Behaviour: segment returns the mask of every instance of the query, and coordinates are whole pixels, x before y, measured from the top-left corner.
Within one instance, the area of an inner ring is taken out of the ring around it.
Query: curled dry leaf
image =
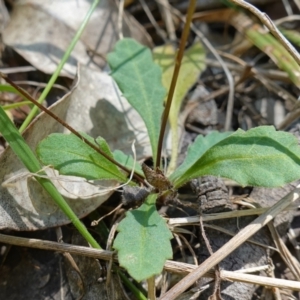
[[[91,5],[91,1],[86,0],[74,1],[46,0],[42,1],[36,0],[15,1],[10,21],[4,31],[3,34],[4,43],[10,46],[34,66],[45,73],[52,74],[55,70],[57,66],[79,27]],[[72,53],[61,74],[65,76],[73,77],[75,75],[77,62],[90,67],[103,66],[105,62],[103,58],[113,47],[116,42],[119,38],[118,25],[118,9],[114,1],[108,0],[103,0],[97,7],[92,15],[90,20],[75,48]],[[123,35],[134,38],[145,45],[151,45],[151,39],[147,33],[139,23],[131,16],[124,14],[123,23]]]
[[[151,149],[145,126],[138,114],[131,108],[126,99],[123,98],[110,76],[106,74],[94,71],[83,67],[79,73],[80,78],[76,87],[51,107],[52,112],[68,122],[73,127],[94,137],[103,136],[110,145],[111,149],[121,149],[126,153],[131,154],[131,142],[135,138],[138,158],[150,155]],[[0,158],[0,229],[27,230],[34,230],[63,225],[70,222],[58,208],[17,158],[9,147]],[[52,180],[77,215],[83,217],[107,200],[112,191],[103,192],[103,186],[110,187],[117,187],[117,181],[103,181],[94,186],[85,182],[81,178],[77,178],[64,176],[64,181]],[[25,140],[34,151],[38,142],[53,132],[64,132],[64,128],[45,113],[41,113],[24,133]],[[51,169],[46,168],[49,177],[53,178],[56,174],[50,174]]]

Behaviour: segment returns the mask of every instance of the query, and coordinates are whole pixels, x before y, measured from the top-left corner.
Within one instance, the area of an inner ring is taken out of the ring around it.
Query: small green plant
[[[233,133],[225,133],[213,132],[205,137],[199,136],[189,148],[186,158],[183,163],[168,176],[164,175],[158,167],[145,176],[154,187],[150,194],[139,208],[127,212],[124,220],[119,224],[117,236],[114,243],[114,247],[118,252],[119,262],[129,273],[133,278],[139,281],[160,273],[166,260],[172,257],[172,250],[170,242],[172,235],[163,219],[156,210],[156,202],[159,197],[168,193],[174,194],[177,189],[192,179],[205,175],[213,175],[232,179],[244,186],[246,185],[270,187],[281,186],[300,177],[300,149],[297,143],[297,139],[291,134],[277,131],[271,126],[262,126],[250,130],[246,132],[240,129]],[[115,80],[123,94],[133,107],[139,112],[145,123],[149,134],[154,160],[154,165],[160,166],[160,162],[156,161],[161,117],[163,113],[163,103],[166,95],[166,91],[162,84],[162,72],[160,67],[154,63],[150,50],[131,39],[123,39],[117,43],[113,52],[108,55],[108,62],[111,68],[111,75]],[[68,135],[55,133],[49,136],[38,145],[37,152],[38,156],[44,165],[51,165],[62,174],[84,177],[88,179],[113,179],[121,183],[127,182],[127,176],[112,161],[122,161],[127,156],[119,150],[115,153],[111,152],[108,145],[103,138],[99,137],[95,141],[84,134],[85,138],[106,153],[106,158],[87,145],[79,138],[72,134]],[[131,181],[131,185],[137,185],[141,182]],[[141,172],[137,171],[136,175],[141,179]],[[131,168],[133,164],[126,166]]]
[[[185,52],[182,61],[176,58],[176,64],[182,64],[178,79],[179,83],[175,89],[176,76],[172,77],[175,57],[174,49],[163,47],[151,53],[150,50],[131,39],[123,39],[117,43],[113,52],[107,56],[111,70],[111,74],[125,97],[142,118],[146,125],[151,145],[154,164],[154,168],[150,169],[145,166],[135,165],[134,159],[119,150],[111,151],[107,142],[101,137],[93,138],[83,133],[79,134],[63,123],[73,133],[68,135],[54,133],[39,143],[37,150],[39,162],[0,106],[0,131],[19,158],[32,174],[44,175],[35,177],[92,247],[101,248],[92,236],[43,172],[43,167],[40,162],[46,166],[51,165],[61,174],[83,177],[89,180],[114,180],[122,184],[126,183],[135,188],[151,184],[153,189],[147,191],[148,195],[139,208],[128,211],[118,227],[118,232],[113,245],[118,252],[119,262],[137,282],[150,278],[162,271],[165,261],[172,257],[171,239],[172,235],[164,220],[158,213],[156,207],[157,199],[175,198],[178,189],[192,179],[205,175],[213,175],[232,179],[243,185],[271,187],[281,186],[300,177],[300,149],[296,138],[291,134],[277,131],[271,126],[263,126],[252,129],[246,132],[240,129],[233,133],[229,132],[222,133],[213,132],[205,137],[199,136],[189,148],[184,162],[177,168],[177,154],[178,144],[177,123],[181,102],[187,90],[182,83],[190,79],[189,86],[197,79],[199,70],[204,69],[204,63],[196,57],[203,50],[200,43],[196,43]],[[168,118],[172,135],[172,148],[171,159],[166,175],[161,171],[161,148],[164,130],[162,125]],[[99,1],[95,0],[83,23],[46,88],[40,97],[39,104],[43,101],[75,45],[86,24],[89,17]],[[0,86],[0,90],[18,93],[29,99],[24,92],[13,86]],[[128,178],[132,168],[134,169],[133,178],[128,184]],[[184,28],[183,37],[187,38],[189,25]],[[180,49],[182,55],[186,43],[182,41]],[[185,19],[191,21],[192,8]],[[22,124],[21,133],[31,118]],[[167,88],[172,87],[166,100]],[[34,116],[37,108],[34,108],[30,115]],[[298,78],[293,81],[297,86]],[[44,108],[37,103],[36,107]],[[125,281],[126,276],[120,274]],[[290,78],[296,77],[292,73]]]
[[[233,133],[225,133],[213,132],[205,137],[199,136],[189,148],[184,162],[177,168],[172,169],[169,175],[163,174],[160,168],[158,140],[160,133],[161,116],[163,115],[166,90],[162,83],[162,70],[154,61],[150,50],[131,39],[123,39],[117,43],[113,52],[108,55],[108,62],[111,68],[111,74],[128,101],[139,113],[144,121],[148,131],[154,159],[154,169],[137,165],[134,170],[134,178],[129,184],[133,186],[145,185],[145,178],[154,188],[139,208],[127,212],[125,217],[118,226],[118,234],[114,242],[114,247],[118,252],[119,262],[133,278],[139,281],[149,278],[161,272],[166,260],[172,257],[172,250],[170,242],[172,235],[165,222],[156,209],[156,201],[161,197],[174,197],[178,188],[192,179],[205,175],[213,175],[232,179],[244,186],[246,185],[270,187],[281,186],[300,177],[300,150],[296,138],[291,134],[277,131],[271,126],[263,126],[252,129],[246,132],[240,129]],[[104,139],[99,137],[95,140],[88,135],[75,133],[67,135],[56,133],[50,135],[38,144],[37,151],[38,157],[43,164],[52,166],[64,175],[80,176],[90,180],[115,180],[120,183],[126,183],[135,161],[119,150],[112,152]],[[12,124],[8,122],[5,113],[0,111],[0,129],[22,161],[33,174],[39,172],[42,168],[25,143],[17,133]],[[48,178],[36,178],[49,191],[54,193],[56,201],[78,229],[94,247],[99,248],[99,246],[64,202],[63,198],[57,193]],[[175,103],[175,107],[171,108],[171,112],[178,114],[180,103]],[[160,56],[156,53],[155,60],[159,61]]]

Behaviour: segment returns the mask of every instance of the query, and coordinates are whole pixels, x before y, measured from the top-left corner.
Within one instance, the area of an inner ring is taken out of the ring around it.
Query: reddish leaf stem
[[[162,119],[158,144],[158,148],[156,160],[156,167],[160,167],[161,161],[161,155],[164,136],[166,126],[170,110],[177,81],[178,77],[185,48],[186,43],[190,30],[190,26],[196,4],[196,0],[190,0],[189,4],[188,9],[186,20],[182,34],[179,47],[176,58],[176,62],[170,87]]]

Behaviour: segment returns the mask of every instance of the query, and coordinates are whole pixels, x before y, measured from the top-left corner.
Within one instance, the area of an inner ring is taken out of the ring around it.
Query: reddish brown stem
[[[156,161],[156,167],[160,167],[161,161],[161,155],[164,136],[166,126],[170,110],[177,81],[178,77],[185,48],[186,43],[190,30],[190,26],[196,4],[196,0],[190,0],[186,20],[182,34],[179,47],[176,58],[176,62],[171,83],[162,119],[158,144],[157,154]]]

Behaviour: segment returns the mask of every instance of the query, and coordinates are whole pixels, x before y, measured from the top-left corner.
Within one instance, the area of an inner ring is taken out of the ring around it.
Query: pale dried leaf
[[[125,154],[132,155],[131,145],[134,139],[136,141],[135,146],[138,160],[152,155],[149,139],[145,125],[139,114],[135,111],[121,94],[117,86],[111,77],[105,73],[94,71],[84,67],[80,67],[80,80],[79,87],[75,90],[73,95],[72,104],[69,109],[65,121],[76,129],[84,132],[95,138],[99,136],[103,137],[110,146],[111,151],[118,150],[122,150]]]
[[[11,17],[11,20],[3,32],[4,43],[10,46],[34,66],[45,73],[52,74],[55,70],[70,42],[73,38],[89,8],[92,2],[87,0],[72,1],[50,0],[38,1],[40,0],[18,0],[14,6]],[[84,65],[91,67],[103,66],[105,63],[101,55],[105,56],[112,48],[119,38],[117,22],[118,14],[118,9],[114,1],[108,0],[100,1],[81,37],[71,55],[61,74],[65,76],[73,77],[76,72],[76,67],[78,62]],[[123,23],[123,32],[124,36],[132,37],[144,44],[151,45],[151,40],[148,35],[139,23],[131,16],[125,15]],[[88,56],[88,51],[95,53]]]

